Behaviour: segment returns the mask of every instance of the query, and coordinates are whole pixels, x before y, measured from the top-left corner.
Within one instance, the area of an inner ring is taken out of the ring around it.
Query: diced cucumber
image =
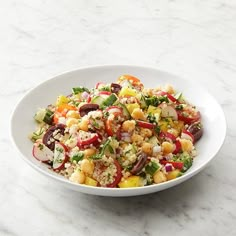
[[[118,98],[113,92],[109,97],[104,100],[100,106],[102,108],[103,108],[113,105],[118,99]]]
[[[72,88],[72,90],[74,94],[78,94],[84,92],[88,92],[89,93],[90,92],[89,89],[88,89],[85,87],[76,87]]]
[[[43,120],[45,123],[51,125],[53,121],[53,118],[54,112],[50,111],[52,110],[46,109],[46,112],[44,117]]]
[[[130,119],[131,117],[131,115],[125,104],[120,103],[116,104],[121,107],[123,111],[123,114],[126,119]]]
[[[92,98],[91,103],[96,104],[98,104],[100,107],[102,105],[105,100],[106,99],[101,96],[94,96],[96,97]]]
[[[34,118],[37,122],[42,123],[46,113],[46,109],[42,108],[38,109],[38,110],[34,116]]]
[[[47,109],[42,109],[42,108],[38,110],[34,117],[35,120],[40,123],[45,122],[47,124],[51,125],[53,120],[53,116],[54,114],[51,110]]]
[[[145,172],[151,175],[152,176],[153,176],[155,172],[159,169],[160,169],[160,167],[156,162],[152,161],[148,163],[145,168]]]

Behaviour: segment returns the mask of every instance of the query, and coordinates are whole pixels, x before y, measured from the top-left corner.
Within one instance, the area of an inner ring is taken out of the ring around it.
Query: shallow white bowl
[[[48,80],[39,85],[27,93],[21,100],[16,107],[13,113],[11,123],[11,132],[13,141],[16,147],[25,161],[38,171],[55,180],[55,184],[59,183],[71,189],[81,192],[95,195],[110,196],[130,196],[146,194],[163,190],[179,184],[195,175],[205,167],[213,158],[217,153],[222,145],[226,134],[226,123],[223,111],[220,106],[212,96],[201,86],[190,80],[186,80],[165,72],[152,68],[135,66],[115,65],[113,66],[100,66],[81,69],[63,74]],[[146,87],[154,87],[168,83],[173,85],[178,91],[182,91],[191,103],[195,104],[201,112],[202,116],[202,120],[204,127],[204,135],[196,145],[198,151],[198,155],[195,159],[192,167],[182,176],[176,179],[160,184],[136,188],[120,189],[103,188],[74,184],[61,176],[49,170],[46,165],[39,163],[32,155],[32,143],[28,138],[28,134],[35,130],[35,125],[33,117],[37,108],[44,107],[53,102],[58,95],[63,94],[67,95],[71,93],[71,88],[82,85],[91,88],[99,81],[106,82],[114,82],[121,74],[131,74],[140,78]]]

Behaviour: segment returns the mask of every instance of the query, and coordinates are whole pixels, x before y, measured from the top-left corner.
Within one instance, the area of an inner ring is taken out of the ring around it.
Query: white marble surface
[[[0,235],[16,236],[21,235],[118,235],[132,236],[137,235],[204,235],[209,236],[236,235],[236,168],[235,145],[236,127],[235,123],[236,101],[235,93],[236,81],[236,1],[232,0],[175,0],[166,1],[128,0],[111,1],[49,0],[9,0],[0,2],[0,79],[1,83],[0,96],[1,117],[0,121],[0,151],[1,155],[0,174]],[[9,133],[10,115],[17,101],[27,91],[41,82],[57,74],[80,67],[95,64],[133,64],[153,66],[202,83],[223,107],[228,125],[226,140],[221,150],[207,168],[190,180],[174,188],[151,195],[128,198],[108,198],[85,195],[65,189],[33,170],[21,159],[11,143]]]

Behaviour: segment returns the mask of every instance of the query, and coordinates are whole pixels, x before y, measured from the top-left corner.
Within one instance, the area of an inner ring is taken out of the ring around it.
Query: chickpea
[[[85,149],[84,151],[84,155],[86,159],[87,158],[95,154],[96,153],[96,149],[90,148],[89,149]]]
[[[126,120],[128,121],[124,121],[122,125],[122,130],[126,132],[132,132],[135,128],[135,121],[133,120]]]
[[[70,127],[75,124],[78,124],[78,119],[74,118],[68,118],[66,121],[66,126]]]
[[[146,154],[151,156],[153,151],[153,145],[149,143],[145,142],[146,143],[143,143],[142,147],[142,151],[146,153]]]
[[[146,118],[142,110],[143,109],[138,108],[135,108],[132,113],[131,116],[135,119],[142,120],[146,120]]]
[[[182,147],[182,151],[191,152],[193,148],[193,145],[191,141],[186,139],[180,139],[181,147]]]
[[[134,133],[131,137],[132,142],[134,142],[138,144],[141,144],[143,142],[144,138],[140,135]]]
[[[159,184],[157,183],[161,183],[167,181],[167,179],[164,173],[160,171],[157,171],[153,176],[154,183]]]
[[[146,138],[146,137],[149,138],[152,136],[152,131],[150,129],[146,128],[141,128],[141,131],[140,132],[143,137]]]
[[[85,181],[86,176],[85,175],[83,171],[77,170],[70,176],[69,180],[75,183],[83,184]]]
[[[168,154],[172,152],[174,148],[174,145],[172,143],[164,141],[161,145],[163,153],[166,154]]]
[[[87,174],[90,175],[92,175],[94,170],[94,164],[93,162],[88,160],[89,159],[83,159],[81,162],[81,171],[82,171]]]
[[[67,118],[74,118],[79,119],[80,117],[79,112],[77,111],[71,110],[67,112],[66,117]]]
[[[79,124],[79,129],[84,131],[88,131],[88,127],[89,121],[88,119],[82,119],[80,123]]]

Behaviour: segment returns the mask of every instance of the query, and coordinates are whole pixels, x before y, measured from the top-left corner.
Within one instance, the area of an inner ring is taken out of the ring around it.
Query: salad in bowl
[[[177,178],[185,173],[190,168],[197,154],[195,143],[202,137],[203,133],[201,114],[197,107],[190,103],[180,91],[176,91],[174,87],[170,85],[159,86],[154,88],[145,88],[141,80],[132,75],[123,75],[112,83],[97,82],[92,89],[83,86],[73,87],[71,94],[59,94],[47,107],[38,109],[34,117],[37,127],[29,136],[33,143],[32,153],[35,158],[46,165],[53,171],[77,184],[110,188],[122,188],[141,187],[149,185],[156,185]]]

